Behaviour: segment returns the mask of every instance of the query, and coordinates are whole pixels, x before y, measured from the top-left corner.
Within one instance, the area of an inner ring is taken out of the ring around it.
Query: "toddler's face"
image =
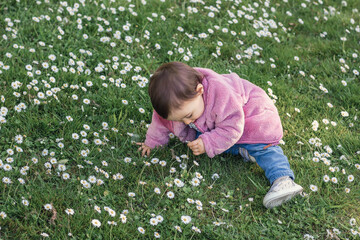
[[[202,84],[198,84],[196,91],[198,92],[198,95],[194,98],[188,101],[186,101],[182,104],[181,108],[171,111],[171,112],[168,117],[167,120],[184,122],[185,124],[189,124],[197,119],[203,114],[204,110],[204,101],[202,96],[203,92],[203,88]]]

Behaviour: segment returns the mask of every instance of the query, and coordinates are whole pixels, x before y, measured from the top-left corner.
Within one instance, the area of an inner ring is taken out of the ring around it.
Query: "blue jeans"
[[[266,177],[270,182],[270,186],[277,178],[284,176],[290,176],[294,181],[295,177],[293,172],[290,168],[290,165],[287,158],[284,154],[280,146],[276,145],[260,144],[235,144],[230,148],[223,153],[229,153],[235,155],[239,155],[239,148],[245,148],[251,156],[255,158],[257,163],[265,172]],[[197,137],[202,133],[197,132]]]

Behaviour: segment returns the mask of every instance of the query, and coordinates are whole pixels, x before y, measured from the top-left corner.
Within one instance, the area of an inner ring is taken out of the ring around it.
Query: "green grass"
[[[155,231],[164,239],[304,239],[357,239],[360,234],[359,179],[360,147],[358,111],[360,106],[360,90],[359,75],[353,70],[360,71],[359,56],[359,17],[357,0],[349,0],[346,7],[340,1],[306,2],[305,9],[298,0],[273,1],[267,6],[260,2],[257,8],[252,1],[206,1],[205,5],[188,1],[147,1],[146,6],[140,1],[84,1],[84,4],[71,0],[66,2],[54,1],[20,1],[0,1],[0,98],[0,108],[8,110],[7,114],[1,113],[7,123],[0,123],[0,157],[2,161],[0,196],[0,239],[34,239],[45,238],[44,233],[51,239],[153,239]],[[168,61],[182,61],[194,67],[206,67],[221,73],[234,72],[277,96],[276,104],[283,123],[285,144],[281,146],[288,157],[298,183],[304,187],[305,196],[298,197],[280,207],[270,210],[263,207],[262,200],[270,186],[261,168],[255,164],[245,163],[238,156],[220,155],[210,160],[206,155],[194,156],[184,144],[173,138],[167,147],[152,151],[151,157],[147,159],[141,157],[134,142],[144,140],[152,109],[146,86],[141,88],[133,75],[148,79],[159,65]],[[266,19],[263,10],[276,22],[278,28],[268,28],[274,37],[257,37],[254,20]],[[326,153],[325,145],[331,146],[330,166],[312,160],[316,151]],[[87,180],[91,175],[103,181],[103,185],[91,184],[90,188],[83,187],[80,180]],[[256,43],[262,50],[248,60],[244,51]],[[197,188],[190,184],[198,172],[204,179]],[[162,215],[164,220],[153,227],[150,223],[150,218]],[[197,210],[196,205],[188,203],[187,198],[201,201],[203,210]],[[37,95],[52,89],[58,100],[52,95],[42,99]],[[219,8],[213,19],[208,16],[210,6]],[[311,138],[320,138],[322,145],[318,147],[309,143]],[[181,179],[186,185],[180,188],[172,184],[175,178]],[[324,175],[337,178],[338,183],[324,182]],[[181,223],[181,216],[192,216],[191,224]],[[150,163],[153,158],[166,161],[166,166]],[[334,7],[340,14],[326,15],[324,9],[330,12],[329,7]],[[249,20],[238,15],[238,9],[255,19]],[[230,23],[229,11],[235,14],[237,23]],[[315,132],[311,126],[315,120],[319,122],[319,129]],[[113,218],[103,207],[108,207],[117,213]],[[102,222],[99,228],[92,225],[93,218]],[[219,40],[223,43],[220,55],[216,55]],[[16,107],[23,102],[27,108],[17,112]],[[257,13],[243,9],[250,3]],[[335,122],[336,126],[323,124],[323,119]],[[11,86],[17,80],[22,84],[16,90]],[[188,62],[183,59],[189,50],[192,56]],[[113,180],[115,174],[122,174],[123,180]],[[170,190],[176,195],[172,200],[166,196]],[[197,13],[188,13],[188,7],[197,8]],[[310,191],[310,184],[318,186],[317,192]],[[54,210],[45,210],[45,204],[52,204]],[[4,165],[9,164],[13,170],[5,172]],[[64,172],[71,176],[66,181],[61,177]],[[126,215],[126,223],[121,222],[120,213]],[[70,14],[76,3],[79,7],[76,13]],[[24,136],[22,143],[15,140],[18,135]],[[59,171],[60,164],[66,165],[66,171]],[[113,36],[117,30],[121,32],[120,39]],[[68,215],[65,210],[74,209],[74,215]],[[349,117],[342,117],[341,111],[349,112]],[[200,229],[201,234],[192,230],[193,225]],[[103,144],[95,145],[95,139],[101,139]],[[104,65],[101,73],[95,70],[100,65]],[[199,38],[200,33],[208,33],[206,38]],[[144,235],[138,231],[138,226],[145,229]],[[327,94],[319,88],[321,84],[327,89]],[[219,179],[211,179],[214,173],[220,175]],[[128,32],[122,27],[128,23],[130,27]],[[110,41],[100,42],[102,37],[108,37]],[[161,194],[154,193],[154,188],[160,188]],[[44,165],[52,161],[49,171]],[[73,139],[73,133],[79,134],[79,139]],[[353,175],[354,181],[348,181],[348,175]],[[58,72],[52,71],[51,66],[57,66]],[[5,183],[3,178],[9,178],[12,183]],[[22,200],[28,200],[29,206],[23,205]],[[177,231],[174,226],[181,226],[182,232]],[[127,36],[132,38],[132,44],[126,41]],[[90,125],[89,131],[84,129],[84,124]],[[177,48],[184,48],[183,54],[178,52]],[[55,60],[48,59],[51,54],[56,56]],[[91,104],[85,104],[83,99],[89,99]],[[176,173],[170,173],[170,168],[176,168]],[[95,205],[101,209],[101,214],[95,210]],[[87,139],[89,144],[82,143],[81,139]],[[113,221],[118,225],[110,225],[107,221]],[[86,81],[91,81],[93,86],[87,86]],[[68,121],[66,116],[71,116],[74,121]],[[128,197],[130,192],[135,193],[135,197]],[[104,122],[108,124],[107,130],[102,126]],[[32,19],[45,17],[38,22]],[[145,113],[140,113],[139,108],[145,109]],[[340,67],[348,67],[344,73]],[[15,151],[9,156],[8,149]],[[236,54],[243,55],[239,61]],[[80,136],[82,130],[88,135]],[[217,202],[213,207],[209,201]],[[348,82],[344,87],[341,80]],[[20,184],[19,177],[26,183]],[[49,154],[42,154],[45,148]],[[104,30],[99,32],[99,24]]]

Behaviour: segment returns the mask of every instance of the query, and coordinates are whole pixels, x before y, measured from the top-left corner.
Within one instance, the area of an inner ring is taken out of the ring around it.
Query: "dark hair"
[[[203,75],[202,74],[186,64],[179,62],[170,62],[161,65],[155,72],[151,77],[148,90],[152,105],[155,110],[162,118],[166,119],[172,110],[179,108],[183,102],[189,100],[193,98],[197,95],[196,88],[198,84],[202,82]]]

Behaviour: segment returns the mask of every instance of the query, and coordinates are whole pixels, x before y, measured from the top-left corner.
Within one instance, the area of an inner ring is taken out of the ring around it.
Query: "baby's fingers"
[[[150,155],[150,151],[152,151],[148,148],[143,148],[142,151],[142,156],[144,156],[146,154],[148,157]]]
[[[200,153],[200,151],[198,150],[194,150],[193,153],[195,155],[199,155]]]
[[[142,153],[141,156],[143,157],[145,155],[146,149],[142,149]]]

